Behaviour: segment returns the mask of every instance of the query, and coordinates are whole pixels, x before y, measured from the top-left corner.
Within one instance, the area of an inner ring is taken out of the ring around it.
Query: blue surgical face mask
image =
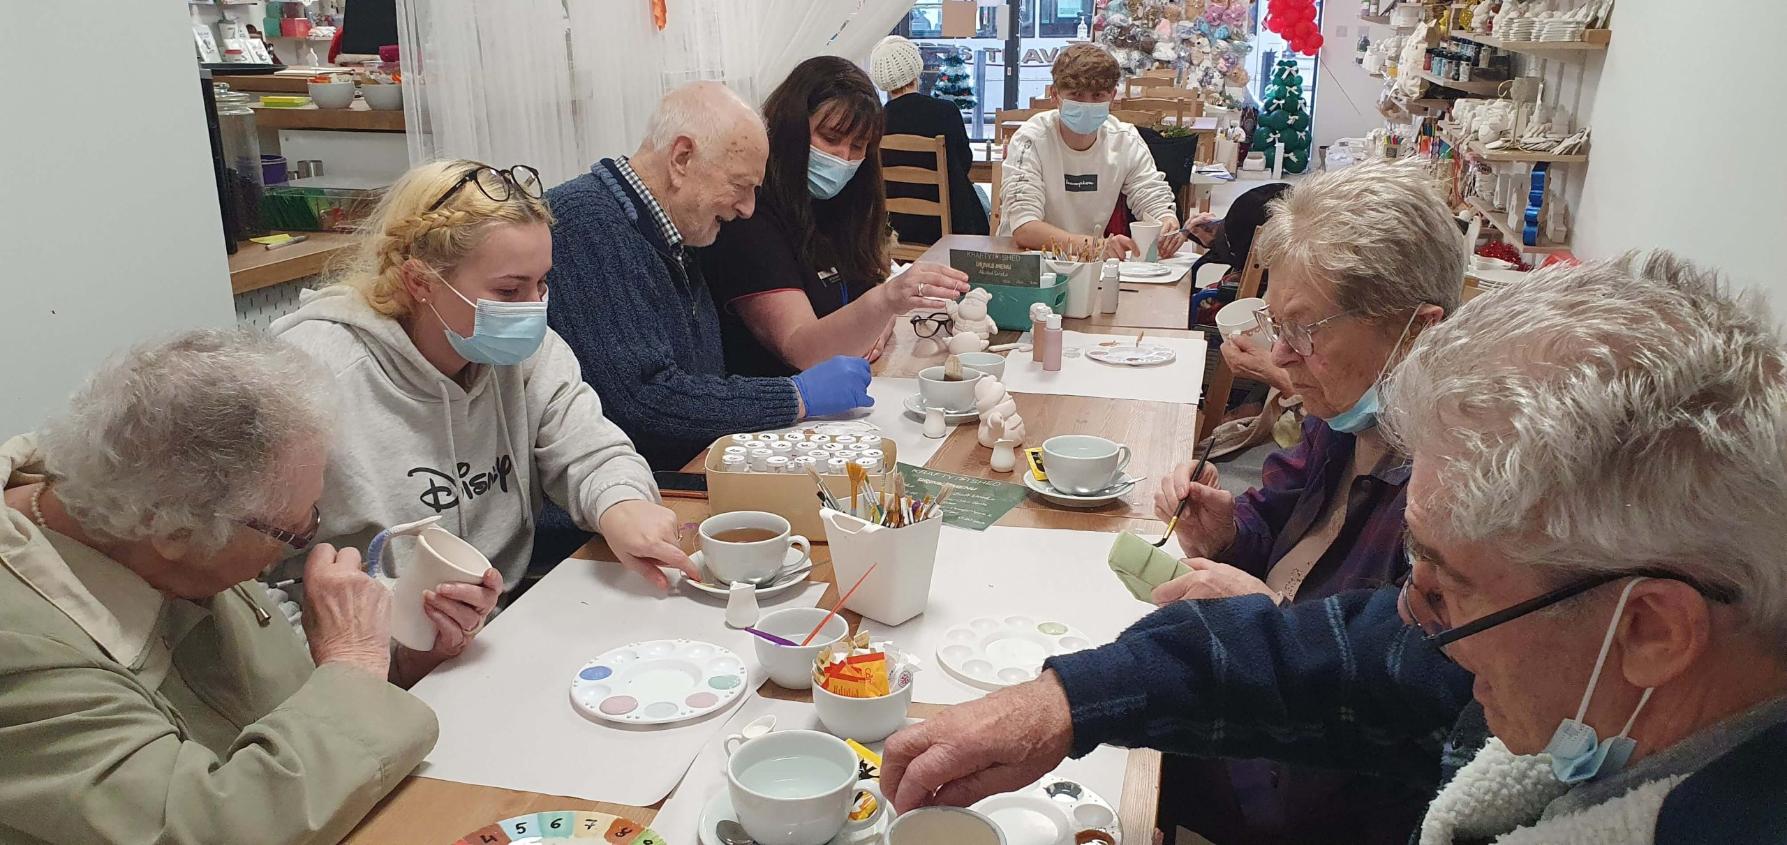
[[[542,344],[548,329],[547,302],[503,302],[481,299],[474,303],[442,280],[439,284],[475,308],[474,331],[471,337],[462,336],[449,327],[430,302],[429,307],[441,321],[448,341],[456,352],[470,362],[502,366],[519,364],[531,357]]]
[[[1094,134],[1110,115],[1110,102],[1087,103],[1062,98],[1058,107],[1061,122],[1071,131],[1081,134]]]
[[[810,195],[819,199],[830,199],[838,195],[849,182],[863,162],[863,159],[851,161],[836,157],[810,144],[809,154],[808,181]]]
[[[1325,419],[1326,424],[1333,430],[1344,433],[1355,434],[1374,427],[1381,411],[1381,402],[1379,387],[1385,374],[1396,357],[1416,315],[1412,313],[1410,318],[1387,359],[1369,388],[1348,409],[1333,417]]]
[[[1628,736],[1642,710],[1655,688],[1646,688],[1627,723],[1618,735],[1604,742],[1600,741],[1594,729],[1582,722],[1591,701],[1625,606],[1633,588],[1645,579],[1637,577],[1626,586],[1617,604],[1588,684],[1575,718],[1562,720],[1544,751],[1550,756],[1554,776],[1562,783],[1572,785],[1618,772],[1624,767],[1635,749],[1635,741]]]

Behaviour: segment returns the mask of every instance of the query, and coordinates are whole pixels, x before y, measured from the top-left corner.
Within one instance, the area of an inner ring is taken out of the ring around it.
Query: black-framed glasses
[[[487,165],[477,165],[463,174],[459,180],[425,210],[431,212],[441,207],[467,184],[475,184],[486,197],[495,202],[504,202],[517,193],[536,199],[543,197],[543,188],[539,173],[528,165],[515,165],[506,169],[500,169]]]
[[[320,529],[320,507],[313,504],[311,518],[307,529],[302,532],[294,532],[276,527],[254,518],[245,518],[237,520],[238,524],[261,533],[295,549],[301,551],[306,550],[314,541]]]
[[[1255,312],[1256,323],[1262,331],[1268,344],[1282,338],[1297,355],[1306,357],[1313,354],[1314,346],[1313,337],[1317,330],[1328,322],[1357,314],[1355,310],[1344,311],[1310,324],[1291,322],[1281,322],[1264,307]]]
[[[1403,616],[1424,632],[1426,641],[1443,650],[1445,646],[1553,605],[1600,586],[1627,578],[1641,577],[1685,583],[1711,600],[1723,604],[1734,604],[1739,597],[1734,590],[1718,585],[1707,585],[1687,576],[1666,570],[1650,568],[1600,573],[1588,576],[1514,605],[1478,618],[1455,628],[1450,626],[1435,609],[1433,595],[1413,586],[1412,568],[1414,561],[1412,552],[1408,552],[1411,574],[1404,578],[1398,599],[1398,609]]]
[[[946,334],[953,331],[953,320],[947,312],[935,312],[928,314],[915,314],[910,318],[910,322],[918,338],[931,338],[937,336],[940,332]]]

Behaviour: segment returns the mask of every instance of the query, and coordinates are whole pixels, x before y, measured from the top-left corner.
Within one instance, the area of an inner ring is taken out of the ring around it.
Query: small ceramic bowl
[[[308,83],[308,92],[313,102],[321,109],[344,109],[350,106],[354,98],[356,86],[351,79],[323,83],[313,82]]]
[[[403,99],[402,86],[398,84],[368,84],[362,88],[362,95],[366,99],[368,107],[373,110],[401,110],[403,106]]]

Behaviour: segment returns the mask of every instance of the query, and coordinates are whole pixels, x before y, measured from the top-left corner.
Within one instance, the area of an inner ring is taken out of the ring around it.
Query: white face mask
[[[1618,735],[1602,743],[1593,728],[1582,722],[1591,701],[1625,606],[1634,587],[1645,579],[1641,577],[1630,582],[1622,592],[1608,627],[1587,688],[1574,718],[1565,720],[1559,725],[1544,752],[1550,755],[1554,775],[1563,784],[1576,784],[1622,770],[1635,749],[1635,742],[1628,735],[1655,688],[1646,688],[1627,723]]]

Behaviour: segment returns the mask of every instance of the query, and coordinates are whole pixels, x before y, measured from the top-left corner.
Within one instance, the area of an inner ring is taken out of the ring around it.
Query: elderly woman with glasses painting
[[[1414,459],[1406,510],[1412,574],[1401,588],[1356,591],[1283,610],[1262,596],[1174,603],[1143,620],[1106,647],[1050,659],[1042,678],[945,712],[889,738],[881,782],[897,807],[964,802],[1034,781],[1061,761],[1105,743],[1213,756],[1264,755],[1423,783],[1435,790],[1413,841],[1423,844],[1787,842],[1787,559],[1787,348],[1758,297],[1730,295],[1715,279],[1664,253],[1551,270],[1480,297],[1420,339],[1384,389],[1386,435]],[[1358,840],[1338,829],[1311,841]]]
[[[252,579],[294,547],[307,547],[316,533],[329,439],[342,418],[321,368],[277,343],[248,333],[201,331],[138,348],[105,366],[42,431],[0,444],[5,509],[0,511],[0,749],[0,841],[11,843],[109,843],[336,842],[425,756],[436,738],[436,718],[426,705],[389,682],[389,592],[361,571],[357,552],[317,544],[306,560],[308,648]]]

